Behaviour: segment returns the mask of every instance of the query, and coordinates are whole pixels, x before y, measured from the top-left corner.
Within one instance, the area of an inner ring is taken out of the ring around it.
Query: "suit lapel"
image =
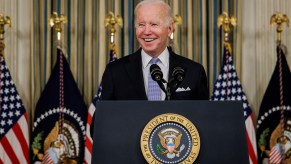
[[[169,74],[168,79],[169,77],[168,81],[169,80],[173,78],[172,73],[174,68],[178,66],[181,66],[182,65],[181,61],[178,60],[177,55],[178,54],[176,54],[172,51],[169,50],[170,54],[169,67]]]
[[[178,55],[174,53],[175,52],[169,50],[170,54],[169,67],[169,80],[167,81],[173,80],[172,71],[173,73],[174,68],[179,66],[180,67],[181,67],[183,63],[181,62],[183,61],[179,60]],[[176,91],[175,93],[174,84],[175,83],[171,82],[169,83],[171,90],[171,99],[175,99]]]
[[[138,97],[136,97],[136,99],[147,100],[147,97],[145,91],[143,75],[142,69],[141,56],[141,49],[138,50],[138,51],[131,55],[128,61],[125,65],[126,69],[128,73],[128,75],[132,83],[131,85],[132,85],[135,87]]]

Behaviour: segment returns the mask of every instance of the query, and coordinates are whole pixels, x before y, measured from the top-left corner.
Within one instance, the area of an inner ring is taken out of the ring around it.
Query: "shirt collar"
[[[161,64],[162,64],[166,67],[168,67],[169,63],[169,52],[167,48],[165,48],[165,49],[158,57],[160,60]],[[152,58],[150,55],[148,55],[142,48],[141,54],[142,58],[142,62],[143,68],[147,67],[149,63]]]

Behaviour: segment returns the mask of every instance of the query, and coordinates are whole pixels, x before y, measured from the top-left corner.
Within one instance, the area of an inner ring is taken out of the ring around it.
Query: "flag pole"
[[[231,31],[230,25],[231,26],[235,27],[237,23],[236,22],[236,17],[233,16],[229,17],[227,12],[223,12],[222,14],[218,16],[217,24],[219,29],[221,25],[222,26],[224,34],[224,48],[226,49],[225,53],[226,61],[226,69],[225,71],[227,75],[226,80],[226,86],[227,84],[226,90],[227,100],[230,100],[229,94],[228,83],[229,80],[228,79],[229,65],[229,61],[228,59],[231,54],[229,53],[230,51],[229,38],[229,34]]]
[[[4,51],[5,47],[4,38],[5,29],[5,25],[9,25],[7,26],[11,27],[11,20],[9,16],[6,16],[6,19],[3,14],[0,14],[0,57],[3,58],[4,58]],[[0,103],[0,112],[1,110],[1,101]],[[2,61],[0,64],[1,65],[2,65]],[[0,69],[0,73],[1,75],[1,71]],[[1,78],[0,81],[1,83]]]
[[[88,110],[88,115],[86,127],[86,134],[85,153],[85,157],[84,159],[85,163],[94,163],[92,162],[91,161],[92,157],[93,137],[94,122],[95,118],[94,115],[96,108],[96,102],[100,100],[101,96],[102,88],[102,81],[101,81],[96,94],[92,101],[92,102]],[[105,16],[105,22],[104,20],[105,28],[108,27],[108,31],[110,32],[110,40],[109,47],[110,53],[109,58],[110,58],[109,62],[111,62],[117,60],[116,54],[117,48],[115,44],[115,34],[116,30],[115,29],[115,25],[117,25],[122,28],[123,24],[122,19],[122,17],[118,15],[115,17],[113,13],[114,12],[109,12],[109,14]]]
[[[288,16],[279,12],[277,12],[271,16],[270,21],[270,25],[276,24],[277,26],[276,30],[277,34],[277,48],[279,67],[279,82],[280,100],[280,120],[281,132],[281,136],[279,142],[283,144],[284,140],[285,123],[284,108],[283,109],[284,105],[283,86],[282,65],[282,44],[281,46],[282,39],[281,37],[283,29],[283,23],[286,23],[289,28],[289,20]],[[282,160],[284,164],[285,159],[285,155],[283,155]],[[285,152],[284,147],[284,146],[282,146],[282,148]]]
[[[237,21],[236,17],[233,16],[229,17],[227,12],[223,12],[222,14],[218,16],[218,18],[217,22],[218,28],[221,26],[222,26],[224,33],[224,42],[227,43],[228,43],[229,39],[228,37],[230,32],[231,32],[231,30],[230,26],[236,27],[235,26],[237,25]]]
[[[3,14],[0,14],[0,56],[4,56],[4,52],[5,46],[4,41],[5,25],[9,25],[7,26],[11,27],[11,20],[9,16],[6,16],[6,19]]]
[[[279,13],[281,12],[277,12],[271,16],[270,21],[270,25],[273,26],[271,25],[276,24],[277,26],[276,30],[277,32],[277,40],[280,44],[281,42],[281,34],[283,30],[283,23],[286,23],[289,28],[289,19],[287,15],[283,14]]]
[[[54,29],[57,33],[57,40],[59,41],[61,40],[62,26],[62,25],[67,23],[67,18],[64,14],[60,14],[59,17],[57,12],[53,12],[50,18],[49,19],[49,23],[51,27],[54,27]]]
[[[253,120],[253,114],[249,104],[247,100],[246,94],[244,93],[242,85],[238,77],[232,57],[231,46],[229,42],[229,34],[232,28],[236,26],[236,17],[229,17],[227,13],[223,12],[218,18],[217,22],[218,28],[222,25],[222,32],[224,37],[223,44],[223,63],[216,81],[214,85],[213,93],[210,100],[219,101],[239,101],[243,102],[242,106],[242,110],[244,118],[245,123],[246,137],[248,148],[249,163],[257,164],[257,149],[256,142],[254,125]]]
[[[105,27],[108,27],[110,34],[110,40],[109,47],[110,51],[113,50],[117,51],[116,50],[115,41],[116,25],[120,27],[121,29],[123,26],[123,20],[121,16],[120,15],[116,15],[116,17],[113,12],[110,11],[106,16],[104,21]]]
[[[173,16],[174,25],[182,26],[181,25],[183,24],[183,20],[181,16],[176,14],[176,15]],[[174,36],[175,29],[174,27],[173,31],[170,36],[169,45],[171,47],[172,51],[175,51]]]
[[[1,99],[0,104],[0,112],[1,116],[6,115],[5,113],[12,113],[7,117],[1,117],[1,121],[2,125],[0,126],[1,132],[0,131],[1,137],[0,163],[30,163],[29,154],[29,129],[26,110],[25,109],[17,91],[9,70],[4,58],[4,52],[5,46],[4,42],[5,26],[7,25],[11,28],[11,20],[9,16],[4,17],[4,14],[0,14],[0,75],[1,91],[4,90],[0,94]],[[4,97],[14,98],[6,101]],[[7,93],[3,92],[7,90]],[[3,107],[4,111],[1,111]]]
[[[59,80],[60,78],[59,85],[59,107],[60,111],[59,116],[58,137],[57,141],[58,140],[60,144],[63,144],[63,140],[64,130],[63,126],[64,124],[64,112],[65,108],[64,103],[64,80],[63,63],[63,59],[61,39],[62,29],[62,25],[66,23],[67,23],[67,17],[63,14],[58,15],[58,13],[54,11],[49,19],[49,23],[52,28],[57,32],[57,40],[60,47],[60,53],[58,53],[59,57],[60,66],[59,71]]]

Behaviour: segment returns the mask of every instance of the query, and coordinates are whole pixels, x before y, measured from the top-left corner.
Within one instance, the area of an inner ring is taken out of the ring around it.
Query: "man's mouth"
[[[144,38],[145,43],[146,42],[150,42],[156,39],[150,38]]]

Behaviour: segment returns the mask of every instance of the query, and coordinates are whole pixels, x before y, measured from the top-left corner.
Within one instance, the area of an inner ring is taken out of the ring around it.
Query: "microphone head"
[[[177,82],[182,82],[185,76],[185,72],[183,68],[179,67],[175,67],[173,70],[172,76],[173,76],[175,80],[179,81]]]
[[[162,80],[163,78],[163,74],[160,67],[156,64],[152,64],[150,67],[150,73],[153,80],[158,82]]]

